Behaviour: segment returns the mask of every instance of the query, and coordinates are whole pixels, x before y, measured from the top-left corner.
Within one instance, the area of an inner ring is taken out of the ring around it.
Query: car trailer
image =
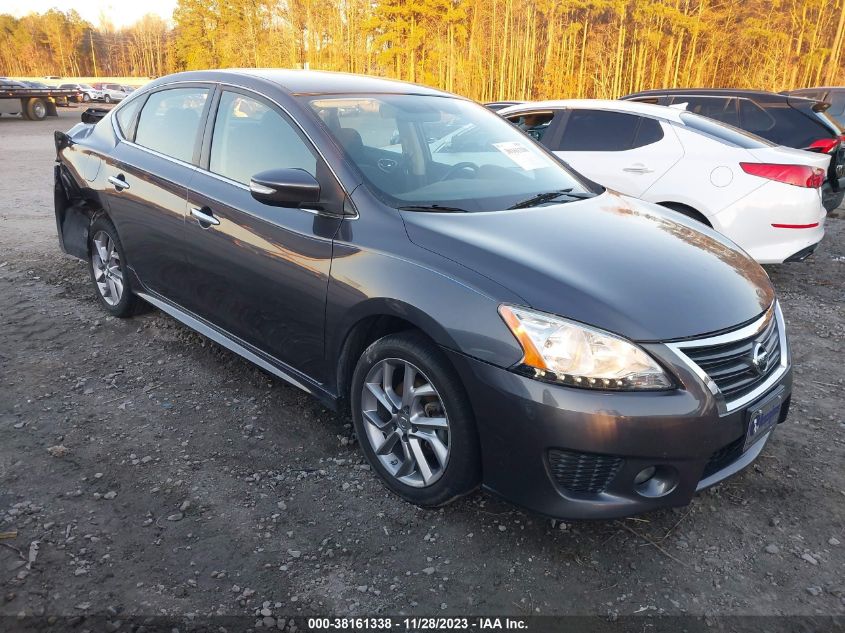
[[[70,89],[38,88],[19,87],[14,85],[0,83],[0,114],[21,114],[24,119],[36,121],[42,120],[49,116],[58,116],[55,99],[63,97],[70,101],[78,96],[78,91]]]

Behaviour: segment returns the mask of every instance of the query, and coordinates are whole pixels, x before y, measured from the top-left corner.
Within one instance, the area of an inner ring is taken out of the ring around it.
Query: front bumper
[[[688,505],[695,493],[732,476],[754,461],[770,438],[771,432],[743,452],[748,409],[779,389],[782,397],[779,424],[788,414],[792,382],[791,367],[788,363],[773,385],[749,403],[728,412],[692,368],[673,363],[678,359],[663,345],[645,345],[646,349],[665,363],[669,363],[682,382],[682,388],[664,392],[599,392],[540,382],[454,352],[446,352],[464,380],[475,414],[482,450],[484,487],[516,504],[551,517],[567,519],[604,519],[635,515],[657,508]],[[639,472],[653,466],[657,468],[656,486],[639,486],[634,482]],[[561,486],[562,475],[580,483],[576,493]]]

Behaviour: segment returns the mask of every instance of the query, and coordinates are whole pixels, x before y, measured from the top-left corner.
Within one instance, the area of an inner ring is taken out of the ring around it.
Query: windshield
[[[570,201],[602,191],[564,167],[553,157],[505,120],[480,105],[464,100],[445,97],[410,95],[370,95],[366,96],[325,96],[309,99],[309,104],[363,175],[369,188],[383,201],[394,207],[438,211],[492,211],[506,209],[536,197],[535,204]],[[537,198],[552,192],[567,192],[549,197]]]

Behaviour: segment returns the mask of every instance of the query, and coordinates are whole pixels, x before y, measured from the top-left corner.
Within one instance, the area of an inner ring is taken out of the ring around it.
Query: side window
[[[676,105],[686,104],[686,111],[701,115],[710,118],[739,127],[739,120],[737,110],[737,99],[732,97],[694,96],[674,96],[672,100],[672,105]]]
[[[640,122],[631,148],[636,148],[643,147],[662,140],[664,136],[664,131],[659,121],[645,117],[640,117]]]
[[[223,91],[217,111],[211,145],[209,170],[243,184],[249,184],[251,177],[257,173],[271,169],[299,168],[316,177],[317,160],[315,155],[291,125],[275,110],[261,101],[230,91]]]
[[[508,119],[511,123],[536,140],[541,141],[546,132],[549,128],[554,117],[554,112],[534,112],[530,113],[523,113]]]
[[[586,110],[581,109],[572,111],[567,122],[560,148],[563,151],[623,151],[631,148],[639,117],[633,114],[599,110]]]
[[[137,98],[128,101],[121,105],[115,114],[118,126],[123,134],[127,139],[132,140],[132,122],[143,101],[143,98]]]
[[[755,102],[750,99],[739,99],[739,110],[742,128],[752,133],[759,134],[769,131],[775,126],[775,120],[763,109]]]
[[[831,90],[827,97],[826,101],[830,103],[831,105],[828,111],[829,114],[841,121],[845,118],[845,90]]]
[[[175,88],[155,92],[150,95],[141,111],[135,136],[135,142],[140,145],[177,159],[187,162],[192,160],[196,140],[202,114],[208,95],[208,89],[200,88]]]

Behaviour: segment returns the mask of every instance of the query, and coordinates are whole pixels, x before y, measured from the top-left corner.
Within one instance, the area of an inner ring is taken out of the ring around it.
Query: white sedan
[[[830,156],[779,146],[738,129],[695,114],[668,107],[625,101],[595,100],[566,100],[528,103],[500,110],[500,114],[551,150],[581,174],[616,191],[662,205],[703,222],[731,239],[762,264],[802,260],[811,254],[824,235],[825,212],[820,193]]]

